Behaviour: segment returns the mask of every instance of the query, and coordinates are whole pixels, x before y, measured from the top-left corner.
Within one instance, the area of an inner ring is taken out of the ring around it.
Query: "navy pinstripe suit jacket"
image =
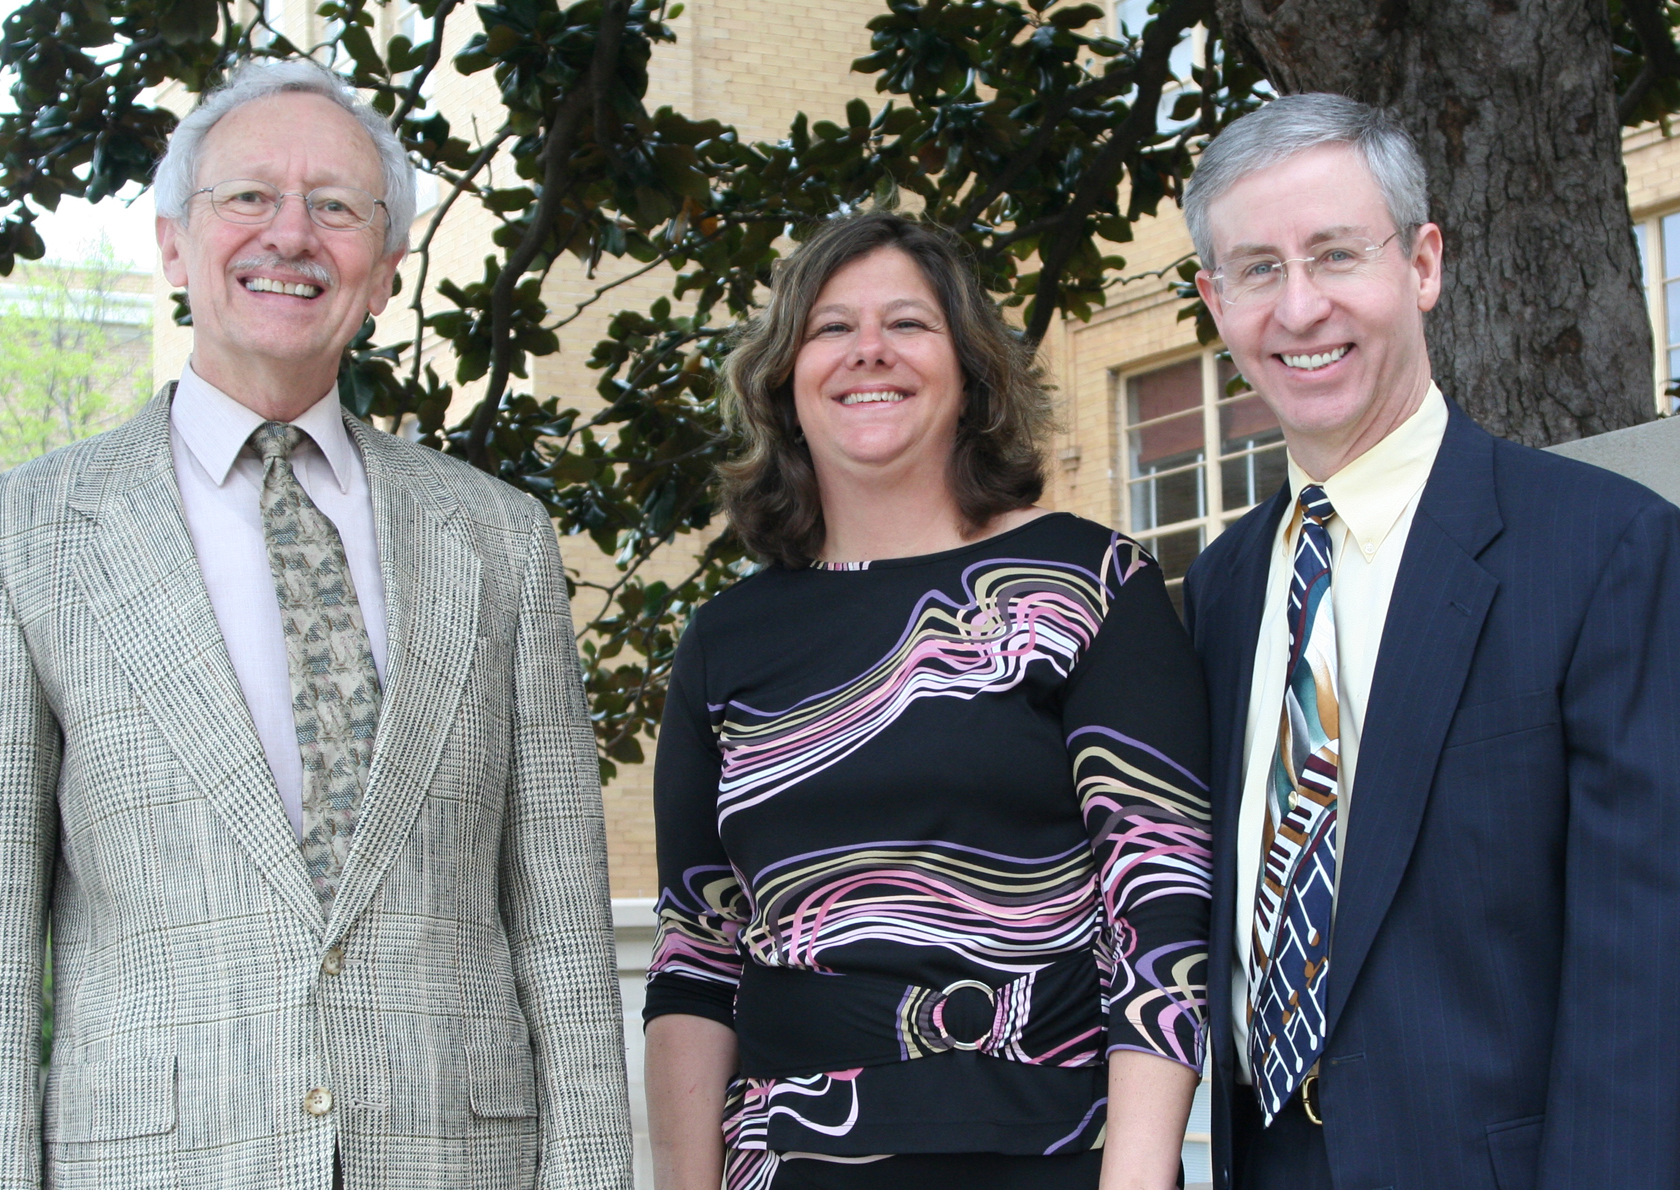
[[[1357,802],[1347,824],[1329,982],[1329,1033],[1320,1086],[1329,1159],[1338,1190],[1669,1190],[1680,1185],[1680,510],[1642,487],[1600,469],[1493,438],[1455,407],[1410,532],[1383,633],[1360,749]],[[1213,718],[1215,868],[1210,977],[1216,1186],[1230,1185],[1229,1105],[1236,1088],[1230,996],[1236,897],[1236,839],[1244,731],[1272,539],[1290,499],[1285,489],[1212,542],[1186,579],[1186,615],[1207,676]]]

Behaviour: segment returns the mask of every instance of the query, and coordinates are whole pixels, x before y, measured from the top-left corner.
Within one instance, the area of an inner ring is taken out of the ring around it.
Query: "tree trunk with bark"
[[[1611,57],[1611,29],[1603,0],[1218,0],[1225,32],[1283,93],[1332,90],[1395,112],[1418,142],[1428,171],[1431,217],[1442,229],[1446,251],[1443,298],[1427,322],[1433,372],[1443,390],[1492,433],[1529,444],[1545,445],[1646,422],[1654,415],[1651,336],[1628,211]]]

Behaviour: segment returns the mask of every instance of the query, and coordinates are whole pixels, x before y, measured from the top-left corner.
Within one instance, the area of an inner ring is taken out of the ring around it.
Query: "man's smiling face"
[[[1423,225],[1408,253],[1402,234],[1389,241],[1355,277],[1312,278],[1301,263],[1289,263],[1287,279],[1276,290],[1227,303],[1206,272],[1197,281],[1239,370],[1277,415],[1298,461],[1307,462],[1300,447],[1312,443],[1335,470],[1382,438],[1419,405],[1431,378],[1422,317],[1437,301],[1440,285],[1440,234],[1433,224]],[[1377,182],[1359,154],[1347,145],[1315,147],[1241,179],[1207,208],[1218,262],[1260,253],[1295,262],[1311,255],[1327,241],[1360,238],[1380,245],[1397,231]]]
[[[191,199],[184,224],[159,218],[159,238],[166,277],[189,292],[194,324],[194,369],[235,396],[231,380],[246,368],[291,377],[309,396],[320,397],[330,388],[341,355],[369,312],[378,314],[388,302],[400,252],[384,253],[387,213],[379,207],[369,228],[330,231],[314,225],[298,195],[324,185],[350,186],[384,198],[384,185],[378,154],[368,134],[350,113],[324,97],[306,93],[283,93],[236,107],[209,129],[202,144],[195,189],[235,178],[262,181],[289,193],[276,216],[267,224],[240,224],[218,217],[204,193]]]

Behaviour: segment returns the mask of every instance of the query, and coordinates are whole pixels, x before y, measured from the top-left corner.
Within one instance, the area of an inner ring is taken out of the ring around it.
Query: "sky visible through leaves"
[[[150,191],[141,192],[131,185],[121,196],[94,204],[78,199],[63,199],[56,212],[43,212],[36,224],[46,245],[48,259],[63,261],[81,260],[91,255],[102,232],[109,238],[117,263],[133,269],[152,272],[156,266],[156,247],[153,204]],[[0,70],[0,111],[15,111],[10,88],[15,80],[10,71]],[[22,4],[23,0],[0,0],[0,23]]]

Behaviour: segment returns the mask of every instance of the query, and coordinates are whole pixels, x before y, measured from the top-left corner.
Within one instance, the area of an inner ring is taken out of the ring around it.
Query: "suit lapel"
[[[328,944],[340,939],[370,902],[392,860],[404,846],[437,767],[446,739],[455,723],[477,643],[482,566],[458,501],[408,455],[412,448],[347,418],[368,472],[390,628],[386,687],[369,779],[356,832],[327,928]]]
[[[1214,879],[1210,947],[1210,1007],[1215,1060],[1225,1065],[1232,1061],[1229,963],[1234,950],[1238,821],[1242,796],[1245,728],[1248,718],[1256,653],[1276,527],[1290,501],[1287,485],[1271,501],[1226,531],[1235,545],[1228,563],[1195,609],[1196,641],[1208,678],[1211,720],[1214,726],[1212,798]]]
[[[1373,679],[1355,777],[1357,798],[1349,817],[1342,861],[1330,976],[1328,1026],[1333,1031],[1406,868],[1419,831],[1441,749],[1498,583],[1475,559],[1502,529],[1494,485],[1491,437],[1451,406],[1448,428],[1413,522],[1394,588]]]
[[[1285,485],[1266,505],[1225,532],[1244,535],[1237,543],[1225,578],[1208,594],[1207,607],[1221,630],[1218,639],[1210,642],[1204,664],[1220,670],[1215,688],[1214,722],[1226,725],[1214,782],[1228,803],[1224,808],[1235,818],[1242,786],[1243,746],[1252,687],[1255,657],[1269,577],[1272,548],[1279,521],[1289,506],[1289,490]]]
[[[180,761],[182,772],[201,792],[278,897],[319,930],[321,913],[221,635],[185,522],[169,446],[170,385],[110,439],[112,453],[96,462],[72,496],[72,504],[94,521],[87,546],[75,557],[74,568],[89,609],[147,711]]]

